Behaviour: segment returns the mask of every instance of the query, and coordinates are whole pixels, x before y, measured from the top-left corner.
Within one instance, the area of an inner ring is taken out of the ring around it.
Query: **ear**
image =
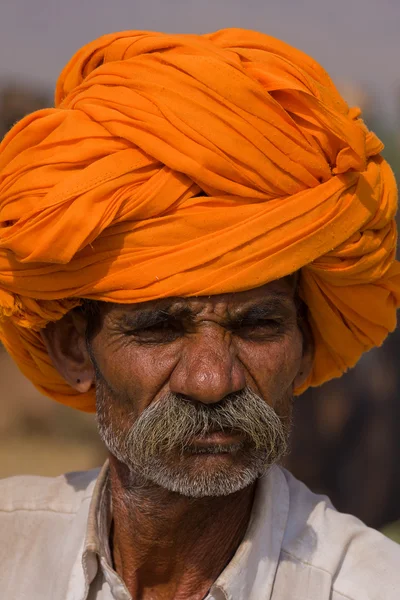
[[[301,388],[308,378],[313,367],[315,350],[314,340],[308,319],[307,309],[304,303],[300,310],[298,321],[303,340],[302,349],[302,356],[299,370],[293,383],[294,390],[295,389]]]
[[[84,393],[90,389],[94,382],[94,371],[87,348],[85,335],[86,327],[86,319],[76,311],[72,310],[61,319],[55,322],[50,323],[40,332],[47,351],[55,367],[69,385],[79,392]]]

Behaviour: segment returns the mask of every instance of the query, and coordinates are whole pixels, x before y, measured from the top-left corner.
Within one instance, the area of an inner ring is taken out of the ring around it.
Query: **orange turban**
[[[316,348],[313,371],[302,390],[337,376],[355,363],[363,352],[381,343],[397,322],[395,314],[400,298],[400,268],[394,260],[396,240],[396,185],[390,168],[379,154],[384,145],[364,125],[358,109],[349,109],[322,68],[305,54],[267,35],[237,28],[204,35],[177,35],[132,31],[107,35],[82,48],[65,67],[56,86],[56,107],[35,112],[13,127],[0,146],[0,293],[1,339],[26,376],[48,396],[82,410],[94,411],[94,391],[82,395],[70,388],[53,367],[41,339],[40,329],[80,304],[82,298],[133,304],[167,296],[207,295],[251,289],[301,269],[300,293],[308,307]]]

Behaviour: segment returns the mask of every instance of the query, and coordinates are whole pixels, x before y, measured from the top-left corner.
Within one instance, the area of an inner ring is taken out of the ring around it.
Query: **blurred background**
[[[260,30],[284,40],[312,55],[327,69],[350,104],[361,106],[366,122],[386,144],[385,154],[399,179],[400,172],[400,94],[399,49],[400,3],[396,0],[335,0],[334,4],[315,0],[204,0],[196,2],[191,0],[82,0],[2,0],[0,11],[0,137],[26,113],[52,104],[52,94],[58,73],[70,57],[79,47],[102,34],[125,29],[147,29],[174,32],[203,32],[234,26]],[[355,514],[373,527],[381,528],[400,541],[400,534],[393,523],[400,518],[400,333],[394,332],[381,349],[368,353],[353,371],[319,389],[312,390],[296,400],[292,448],[287,464],[294,474],[316,491],[328,494],[339,510]],[[18,371],[4,350],[0,349],[0,477],[23,473],[53,475],[100,465],[106,454],[96,434],[93,418],[64,407],[40,395]]]

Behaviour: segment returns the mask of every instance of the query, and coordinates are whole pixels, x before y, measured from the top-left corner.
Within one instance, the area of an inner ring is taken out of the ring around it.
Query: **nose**
[[[169,385],[172,392],[185,396],[195,401],[207,404],[217,403],[228,395],[243,389],[246,385],[244,367],[237,358],[231,334],[218,325],[213,323],[203,328],[185,340],[179,360],[170,378]]]

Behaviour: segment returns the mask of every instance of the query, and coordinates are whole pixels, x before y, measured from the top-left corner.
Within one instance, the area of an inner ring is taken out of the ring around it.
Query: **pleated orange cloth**
[[[397,192],[390,166],[378,155],[384,145],[364,125],[358,109],[349,109],[324,70],[310,57],[269,35],[238,29],[228,29],[205,35],[180,35],[135,31],[106,35],[82,48],[63,69],[57,85],[55,108],[41,110],[24,118],[8,133],[0,147],[0,338],[25,375],[46,395],[81,410],[94,411],[94,391],[81,395],[68,386],[52,365],[41,339],[40,329],[61,317],[85,298],[133,304],[167,296],[207,295],[251,289],[300,269],[300,294],[308,306],[316,350],[313,372],[301,390],[337,376],[355,363],[363,352],[381,343],[396,324],[396,311],[400,298],[400,268],[395,259]]]

